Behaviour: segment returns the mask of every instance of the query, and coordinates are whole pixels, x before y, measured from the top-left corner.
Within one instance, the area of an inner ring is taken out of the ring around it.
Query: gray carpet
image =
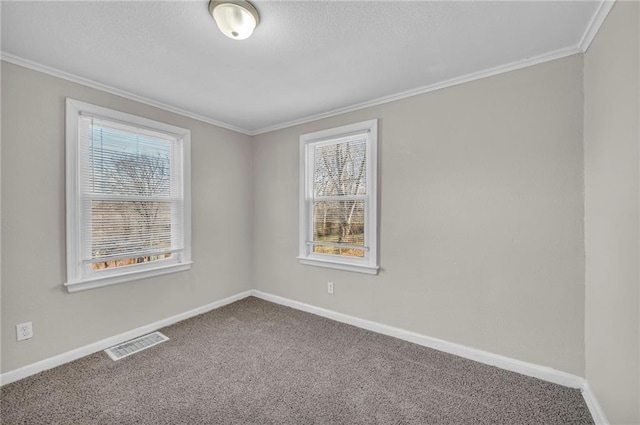
[[[499,369],[253,298],[247,299],[163,329],[171,340],[116,362],[102,352],[2,387],[1,413],[3,424],[221,424],[229,423],[282,424],[336,423],[352,424],[593,424],[592,419],[579,391]]]

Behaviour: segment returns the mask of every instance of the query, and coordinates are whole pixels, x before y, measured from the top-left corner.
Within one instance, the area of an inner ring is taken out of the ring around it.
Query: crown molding
[[[242,128],[229,124],[132,93],[50,67],[4,52],[0,52],[1,60],[103,91],[174,113],[249,136],[254,136],[303,124],[403,99],[508,72],[586,52],[614,4],[616,0],[601,0],[600,4],[580,40],[576,45],[480,71],[468,74],[414,89],[358,103],[348,106],[253,130]]]
[[[251,131],[243,128],[238,127],[176,107],[123,90],[107,85],[54,68],[4,52],[0,52],[0,60],[56,77],[102,91],[160,109],[190,118],[249,136],[253,135]]]
[[[312,115],[280,124],[266,127],[253,131],[251,135],[257,135],[282,129],[323,119],[403,99],[465,83],[532,66],[546,62],[582,53],[581,49],[577,46],[573,46],[517,61],[443,81],[392,95],[382,97],[345,107],[336,109],[323,113]]]
[[[595,14],[589,24],[578,45],[581,51],[585,54],[589,47],[612,8],[616,0],[603,0],[600,4]]]

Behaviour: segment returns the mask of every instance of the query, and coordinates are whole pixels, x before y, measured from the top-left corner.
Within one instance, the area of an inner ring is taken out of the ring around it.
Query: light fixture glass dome
[[[209,3],[209,11],[216,22],[219,28],[227,37],[238,40],[244,40],[250,36],[259,22],[259,16],[257,11],[248,1],[242,0],[212,1]]]

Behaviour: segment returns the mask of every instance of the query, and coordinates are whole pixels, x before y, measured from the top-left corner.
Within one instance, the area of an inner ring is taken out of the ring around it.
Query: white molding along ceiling
[[[408,97],[586,51],[611,8],[614,1],[533,1],[467,1],[463,2],[417,1],[400,2],[388,1],[253,1],[260,15],[260,23],[250,38],[241,41],[228,39],[217,28],[204,1],[169,2],[157,1],[135,2],[3,2],[1,18],[2,60],[249,135],[254,135]]]

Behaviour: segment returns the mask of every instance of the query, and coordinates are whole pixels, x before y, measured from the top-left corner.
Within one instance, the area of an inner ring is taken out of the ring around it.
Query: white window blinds
[[[368,236],[365,231],[365,218],[368,207],[366,161],[368,132],[341,139],[320,143],[313,147],[313,186],[312,199],[313,205],[312,230],[312,239],[313,251],[319,253],[358,257],[364,257],[366,248],[365,241]]]
[[[159,260],[178,255],[183,248],[183,197],[181,163],[181,151],[178,140],[167,135],[137,128],[92,116],[81,116],[79,133],[82,170],[81,176],[82,260],[94,270]]]

